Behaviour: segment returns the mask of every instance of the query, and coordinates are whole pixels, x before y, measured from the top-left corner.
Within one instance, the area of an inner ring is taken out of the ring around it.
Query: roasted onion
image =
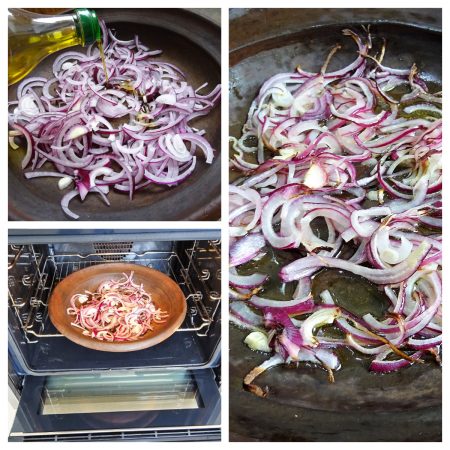
[[[240,174],[230,187],[231,272],[230,281],[234,293],[230,309],[232,323],[253,331],[267,331],[272,355],[270,359],[250,372],[243,382],[246,388],[263,397],[268,393],[253,384],[255,377],[270,367],[286,363],[309,361],[326,368],[331,381],[340,364],[334,349],[344,345],[371,358],[370,371],[389,372],[423,361],[424,354],[439,355],[441,340],[441,236],[442,130],[440,93],[431,93],[415,65],[408,69],[393,69],[382,64],[382,56],[377,57],[370,34],[361,36],[350,30],[344,30],[343,34],[352,38],[358,46],[358,56],[350,65],[328,74],[326,68],[337,47],[333,49],[319,73],[306,72],[299,67],[292,73],[277,74],[264,83],[251,106],[240,138],[230,138],[234,153],[231,159],[231,170]],[[330,292],[325,291],[314,302],[309,290],[315,274],[325,266],[351,272],[373,282],[392,302],[384,317],[376,318],[370,314],[357,317],[336,304]],[[264,255],[270,248],[299,255],[298,259],[283,266],[279,273],[280,281],[299,283],[293,299],[282,301],[265,298],[264,290],[267,279],[256,263],[254,275],[247,264],[241,273],[243,265]],[[343,339],[327,338],[318,332],[323,325],[333,325],[344,334]],[[321,222],[321,234],[311,224]]]

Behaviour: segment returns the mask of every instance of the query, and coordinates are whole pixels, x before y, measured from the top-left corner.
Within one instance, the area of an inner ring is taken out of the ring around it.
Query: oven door
[[[118,373],[84,374],[50,376],[44,377],[26,376],[19,405],[10,436],[10,440],[59,440],[111,440],[132,438],[139,440],[189,440],[196,437],[200,440],[211,435],[210,431],[215,430],[216,439],[220,439],[220,396],[214,373],[211,369],[193,371],[185,370],[172,370],[122,371]]]

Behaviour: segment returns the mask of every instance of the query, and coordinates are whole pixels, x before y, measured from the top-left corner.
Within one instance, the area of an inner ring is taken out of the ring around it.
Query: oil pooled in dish
[[[230,195],[230,310],[232,322],[256,334],[247,336],[246,341],[253,349],[266,351],[271,357],[250,372],[244,379],[244,387],[263,397],[267,392],[254,383],[254,378],[275,365],[309,363],[325,369],[331,382],[341,365],[343,348],[370,360],[368,370],[381,373],[392,372],[432,357],[440,363],[442,286],[441,279],[441,216],[442,150],[441,93],[430,90],[416,66],[400,69],[383,66],[384,47],[374,48],[372,36],[344,29],[343,34],[354,40],[358,48],[358,56],[351,64],[337,71],[327,72],[328,63],[340,46],[333,48],[319,73],[307,72],[298,66],[294,72],[277,74],[264,83],[252,104],[240,138],[230,138],[233,150]]]

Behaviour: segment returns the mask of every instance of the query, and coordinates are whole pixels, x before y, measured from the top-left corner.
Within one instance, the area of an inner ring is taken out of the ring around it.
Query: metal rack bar
[[[75,253],[51,254],[42,259],[42,255],[31,245],[28,253],[23,253],[23,247],[15,255],[11,268],[18,264],[20,259],[27,258],[29,265],[33,265],[34,273],[21,280],[23,286],[29,286],[29,299],[14,298],[9,288],[9,302],[18,317],[26,339],[30,343],[37,343],[39,338],[54,338],[63,336],[58,333],[49,332],[52,328],[48,315],[48,302],[50,294],[57,283],[73,272],[92,265],[108,262],[129,262],[150,267],[156,267],[174,279],[184,292],[188,306],[188,312],[183,326],[179,328],[176,332],[192,332],[205,337],[217,311],[217,306],[211,315],[205,307],[205,296],[211,297],[209,289],[201,278],[201,273],[195,268],[193,272],[188,269],[195,266],[192,258],[198,245],[196,240],[193,246],[190,257],[188,253],[188,264],[187,269],[183,264],[178,254],[173,251],[167,251],[153,250],[141,252],[116,252],[112,251],[83,254]],[[208,242],[215,259],[221,256],[216,243]],[[191,275],[198,277],[198,282],[194,283]]]
[[[8,270],[12,269],[16,264],[22,253],[24,249],[24,247],[23,245],[18,247],[17,250],[16,254],[12,256],[12,261],[8,263]],[[13,247],[13,250],[15,250],[16,248],[17,247]],[[8,256],[9,258],[9,255]]]
[[[200,246],[198,241],[194,241],[192,248],[186,249],[185,252],[188,259],[188,271],[190,267],[195,275],[202,285],[202,289],[206,294],[209,304],[213,304],[212,309],[208,309],[205,305],[206,302],[203,303],[204,309],[203,311],[206,317],[215,317],[219,307],[221,296],[218,292],[211,290],[207,283],[213,276],[220,282],[220,259],[221,255],[220,250],[220,240],[216,241],[208,241],[208,247],[206,248]],[[201,262],[210,261],[214,259],[219,259],[219,269],[216,269],[216,273],[212,275],[210,268],[200,267]],[[207,334],[210,326],[206,327],[202,336]]]

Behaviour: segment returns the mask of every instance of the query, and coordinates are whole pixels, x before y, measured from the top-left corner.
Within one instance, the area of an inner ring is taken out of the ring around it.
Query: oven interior
[[[8,244],[8,292],[9,350],[14,370],[18,375],[72,375],[77,372],[94,372],[135,369],[187,369],[191,370],[215,367],[220,364],[220,284],[221,280],[220,265],[220,241],[203,239],[183,240],[152,240],[132,239],[130,234],[127,239],[113,240],[85,241],[82,236],[68,242]],[[170,338],[154,347],[138,351],[114,354],[87,349],[72,342],[59,334],[49,319],[47,305],[50,294],[57,283],[73,272],[92,265],[106,263],[126,262],[148,266],[167,274],[180,286],[185,295],[187,303],[187,313],[184,323]]]

